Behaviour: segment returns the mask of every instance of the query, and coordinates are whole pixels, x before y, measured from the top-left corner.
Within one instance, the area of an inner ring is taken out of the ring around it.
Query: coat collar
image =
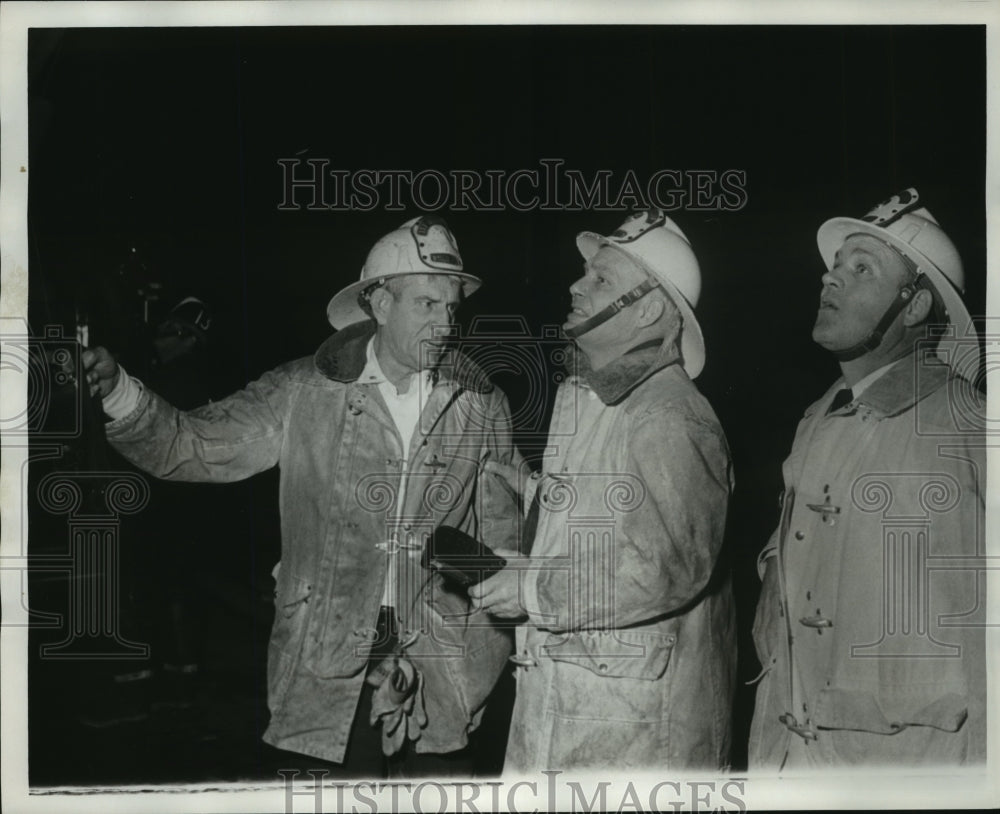
[[[674,341],[664,342],[653,340],[631,349],[618,359],[596,371],[591,368],[585,354],[579,351],[575,344],[571,345],[567,354],[569,371],[576,374],[586,385],[594,391],[605,405],[614,405],[626,398],[638,385],[657,372],[680,361],[680,354]]]
[[[935,355],[909,354],[896,362],[857,397],[856,403],[866,405],[884,416],[894,416],[904,412],[943,386],[950,376],[950,368]],[[843,380],[839,380],[830,390],[825,401],[829,403],[836,391],[844,386]]]
[[[375,323],[369,319],[348,326],[332,335],[320,345],[314,356],[314,363],[318,371],[328,378],[343,383],[356,382],[365,368],[367,343],[375,335]],[[448,384],[479,393],[487,393],[494,389],[485,373],[467,357],[456,350],[450,349],[433,372],[435,383]]]
[[[950,368],[935,355],[927,355],[924,359],[915,353],[901,359],[862,393],[858,400],[887,416],[896,415],[905,411],[944,385],[950,375]]]

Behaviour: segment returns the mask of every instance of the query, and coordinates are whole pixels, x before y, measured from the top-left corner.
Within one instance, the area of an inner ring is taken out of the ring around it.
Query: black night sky
[[[36,335],[43,325],[60,324],[72,334],[77,312],[89,312],[91,335],[127,358],[102,314],[101,285],[134,249],[165,289],[164,304],[197,293],[216,311],[216,335],[231,361],[218,375],[235,387],[286,360],[309,354],[331,332],[324,312],[329,296],[357,277],[370,244],[420,210],[320,211],[284,211],[281,159],[328,159],[331,170],[538,170],[540,159],[560,159],[587,177],[607,169],[618,182],[631,169],[642,182],[658,170],[744,172],[746,199],[739,211],[671,211],[701,261],[704,283],[698,312],[707,342],[707,367],[697,383],[718,413],[733,450],[737,485],[731,506],[729,547],[740,605],[741,685],[758,671],[749,636],[757,587],[754,560],[776,523],[781,465],[802,412],[838,375],[835,362],[809,340],[823,269],[815,241],[816,228],[829,216],[860,214],[897,191],[913,185],[963,254],[970,313],[985,314],[986,41],[983,26],[507,27],[33,29],[29,35],[30,163],[30,322]],[[465,307],[462,319],[520,315],[532,333],[561,322],[580,263],[573,237],[584,228],[609,234],[628,211],[453,211],[443,208],[467,265],[486,285]],[[734,764],[743,762],[752,688],[742,688],[737,699]],[[527,396],[525,383],[507,370],[495,375],[515,406]],[[254,500],[271,507],[273,481],[262,481]],[[277,549],[261,547],[259,573],[268,574]],[[36,741],[31,766],[54,750]]]

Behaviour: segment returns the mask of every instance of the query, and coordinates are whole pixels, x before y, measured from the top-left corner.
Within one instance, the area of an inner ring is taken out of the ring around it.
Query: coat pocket
[[[302,643],[300,669],[316,677],[326,679],[354,677],[365,668],[374,645],[378,644],[375,623],[378,613],[377,606],[370,607],[373,597],[366,598],[364,605],[354,596],[325,597],[312,610],[316,617]],[[314,625],[320,628],[316,637],[311,633]]]
[[[828,742],[837,762],[845,766],[855,765],[869,767],[887,765],[897,769],[903,766],[956,766],[966,763],[978,750],[974,741],[974,724],[969,719],[969,697],[959,692],[947,692],[944,688],[936,695],[923,690],[905,693],[903,698],[876,697],[873,693],[862,690],[828,689],[820,692],[813,719],[821,737]]]
[[[611,678],[626,678],[650,681],[660,678],[666,671],[676,639],[675,633],[631,630],[612,630],[608,631],[588,631],[570,634],[555,641],[551,640],[542,647],[542,655],[558,662],[574,664],[596,675]]]
[[[577,721],[571,726],[581,733],[582,722],[604,722],[612,727],[598,727],[603,736],[626,737],[629,731],[636,738],[638,733],[628,728],[640,724],[659,724],[669,717],[672,680],[666,675],[676,640],[675,634],[661,631],[617,631],[573,633],[562,637],[553,634],[540,650],[538,670],[551,669],[551,712],[560,719]]]
[[[968,699],[964,694],[942,690],[937,694],[925,692],[906,693],[898,689],[896,697],[889,702],[879,700],[869,691],[826,688],[819,693],[813,719],[817,726],[824,729],[844,729],[891,735],[910,726],[932,727],[945,732],[957,732],[964,724],[968,715]]]

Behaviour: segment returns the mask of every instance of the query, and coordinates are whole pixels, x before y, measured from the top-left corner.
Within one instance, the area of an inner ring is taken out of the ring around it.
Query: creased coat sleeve
[[[293,390],[287,372],[280,368],[266,374],[243,389],[221,400],[187,412],[178,410],[156,394],[144,389],[136,408],[131,414],[106,425],[107,439],[120,453],[142,469],[157,477],[174,480],[208,482],[229,482],[243,479],[274,466],[278,461],[282,444],[284,420]]]
[[[482,542],[492,549],[521,550],[518,541],[518,530],[521,521],[517,495],[497,476],[481,470],[478,478],[479,504],[479,524]],[[507,399],[498,389],[490,395],[484,452],[491,459],[504,464],[520,467],[522,459],[513,441],[511,417]]]
[[[544,625],[550,629],[621,628],[680,610],[693,601],[707,585],[715,567],[723,539],[730,484],[730,461],[727,443],[718,428],[683,410],[665,406],[637,417],[628,438],[628,472],[622,473],[625,485],[638,479],[641,493],[630,506],[628,496],[617,512],[613,542],[600,534],[585,537],[571,550],[569,568],[548,568],[539,572],[537,582],[538,609],[550,619]],[[614,476],[608,475],[608,486],[612,491]]]

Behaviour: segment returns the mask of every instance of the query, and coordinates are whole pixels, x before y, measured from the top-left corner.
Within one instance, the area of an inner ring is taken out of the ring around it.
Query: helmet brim
[[[459,271],[437,271],[429,269],[419,271],[388,274],[357,281],[345,287],[330,300],[327,307],[327,317],[331,325],[338,330],[369,318],[357,301],[358,296],[362,291],[380,281],[406,276],[423,275],[455,277],[461,279],[463,297],[467,298],[482,285],[481,278]]]
[[[953,328],[955,340],[975,339],[977,335],[974,324],[958,290],[936,265],[921,252],[889,231],[866,221],[845,217],[835,217],[822,224],[817,233],[817,245],[827,269],[831,269],[837,252],[848,237],[857,234],[867,234],[888,244],[911,260],[933,285],[945,308],[948,321]],[[956,362],[949,343],[939,343],[937,354],[941,360],[954,366]]]
[[[604,236],[591,232],[582,232],[577,235],[576,244],[579,251],[585,260],[590,260],[603,246],[610,246],[623,252],[656,280],[667,292],[681,313],[683,321],[680,340],[680,350],[684,369],[690,379],[695,379],[703,371],[706,355],[703,334],[693,309],[687,299],[671,281],[656,273],[639,257],[628,250],[628,246],[611,240]]]

